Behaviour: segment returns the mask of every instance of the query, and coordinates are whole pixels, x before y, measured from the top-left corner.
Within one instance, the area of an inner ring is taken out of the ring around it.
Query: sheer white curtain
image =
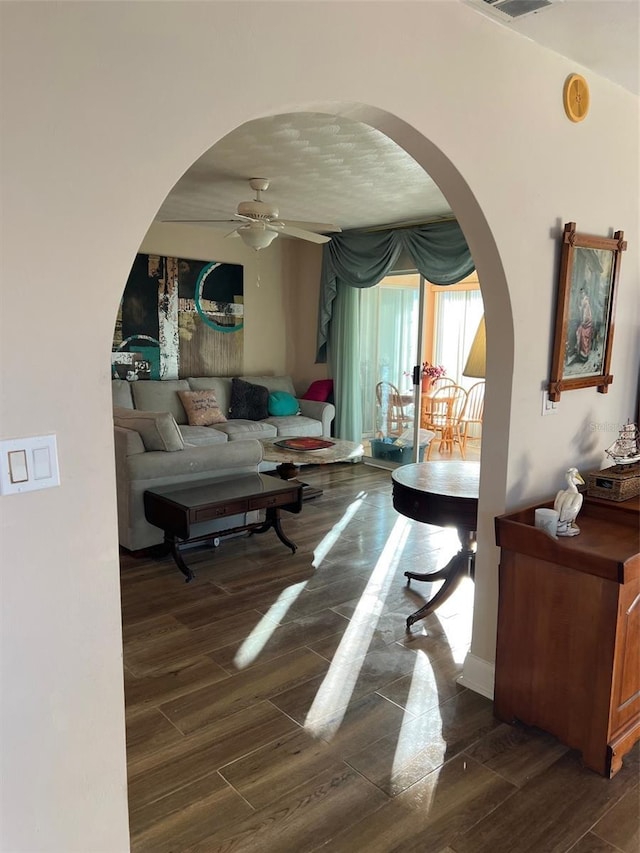
[[[474,336],[483,313],[483,302],[480,290],[467,291],[437,292],[436,299],[435,358],[437,364],[443,364],[446,369],[446,375],[458,384],[466,388],[476,383],[479,379],[464,377],[462,373]]]
[[[385,286],[384,281],[374,287],[360,290],[361,356],[360,368],[363,422],[363,437],[373,437],[380,431],[384,433],[386,424],[380,423],[380,413],[376,404],[375,388],[377,383],[384,380],[392,383],[402,392],[411,388],[411,369],[415,362],[418,333],[419,289],[419,274],[407,276],[407,286]]]

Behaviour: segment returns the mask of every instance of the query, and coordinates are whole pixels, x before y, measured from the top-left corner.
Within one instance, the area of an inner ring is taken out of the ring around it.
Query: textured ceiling
[[[253,176],[270,179],[270,187],[263,195],[263,200],[278,207],[282,219],[334,223],[344,228],[359,228],[388,223],[450,215],[451,211],[441,192],[422,168],[402,149],[382,133],[367,125],[344,118],[312,113],[297,113],[254,120],[235,130],[205,153],[178,182],[160,210],[158,220],[232,218],[239,202],[253,198],[247,179]]]
[[[298,113],[254,120],[232,132],[197,160],[174,187],[157,215],[157,220],[231,219],[239,202],[255,198],[247,180],[252,177],[268,178],[271,186],[262,199],[278,207],[280,219],[333,223],[344,230],[434,219],[451,215],[447,202],[428,175],[410,156],[379,131],[348,119],[309,113]],[[465,3],[470,13],[489,17],[496,26],[506,26],[519,37],[530,39],[585,66],[575,71],[592,70],[637,94],[639,90],[640,0],[553,0],[553,4],[540,12],[506,23],[494,20],[495,14],[480,0],[448,0]],[[232,229],[233,225],[221,223],[211,226]]]

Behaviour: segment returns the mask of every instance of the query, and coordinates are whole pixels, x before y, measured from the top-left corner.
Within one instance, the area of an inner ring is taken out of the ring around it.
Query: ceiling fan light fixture
[[[239,229],[238,232],[245,244],[256,251],[268,247],[278,235],[276,231],[253,225],[246,228]]]

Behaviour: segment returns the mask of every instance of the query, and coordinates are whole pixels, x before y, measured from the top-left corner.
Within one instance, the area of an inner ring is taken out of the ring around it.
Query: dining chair
[[[485,381],[483,380],[471,386],[467,391],[467,396],[465,405],[460,420],[460,433],[462,440],[462,447],[466,451],[467,440],[480,440],[483,420]],[[470,434],[470,429],[475,425],[479,427],[478,434]]]
[[[431,393],[432,393],[440,388],[457,384],[450,377],[443,376],[431,381]]]
[[[421,425],[427,429],[434,431],[436,435],[429,445],[427,453],[427,460],[429,459],[435,442],[438,441],[438,452],[452,452],[455,444],[459,447],[462,458],[466,458],[460,431],[460,420],[466,401],[466,390],[459,385],[453,384],[436,389],[427,399],[426,404],[423,408],[423,420]]]
[[[413,422],[413,418],[405,409],[403,402],[402,396],[396,386],[390,382],[386,381],[379,381],[376,386],[376,399],[386,425],[386,435],[401,435]]]

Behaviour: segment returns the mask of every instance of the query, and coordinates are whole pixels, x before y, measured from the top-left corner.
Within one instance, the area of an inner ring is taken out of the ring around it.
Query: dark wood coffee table
[[[299,514],[302,507],[302,488],[301,484],[255,473],[217,479],[199,481],[191,485],[181,484],[155,488],[143,493],[146,521],[164,530],[164,546],[171,552],[176,564],[189,583],[195,575],[185,563],[180,552],[180,546],[192,542],[208,540],[218,536],[238,532],[262,533],[273,528],[281,541],[295,553],[297,547],[283,532],[280,521],[280,509]],[[263,509],[267,511],[264,520],[204,534],[197,532],[199,525],[217,519]]]

